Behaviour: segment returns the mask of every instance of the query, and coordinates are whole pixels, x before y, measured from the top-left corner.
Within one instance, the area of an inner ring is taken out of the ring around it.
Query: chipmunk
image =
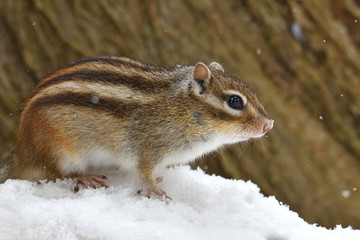
[[[0,183],[9,178],[35,180],[45,179],[50,180],[72,178],[75,186],[74,190],[78,192],[80,184],[86,187],[107,187],[105,175],[86,175],[91,167],[106,167],[119,166],[136,169],[147,198],[152,194],[167,197],[166,193],[156,185],[162,178],[154,179],[153,170],[171,165],[188,163],[203,155],[224,145],[261,137],[273,127],[273,123],[255,94],[240,80],[226,73],[220,64],[213,62],[208,66],[200,62],[193,66],[179,66],[168,68],[147,64],[124,57],[97,57],[80,60],[59,70],[44,78],[35,88],[27,99],[19,118],[16,147],[12,153],[0,162]]]

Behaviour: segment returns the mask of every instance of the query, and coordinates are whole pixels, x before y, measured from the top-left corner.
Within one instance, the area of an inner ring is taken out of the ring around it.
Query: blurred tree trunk
[[[99,55],[122,55],[162,65],[191,64],[201,61],[208,63],[212,61],[220,62],[228,73],[238,76],[254,89],[275,122],[275,127],[265,138],[245,144],[231,146],[217,153],[209,155],[208,160],[200,162],[208,173],[215,173],[230,178],[249,179],[259,185],[264,195],[274,195],[309,222],[333,227],[338,224],[360,228],[360,55],[360,12],[359,1],[318,0],[248,1],[194,1],[190,0],[158,1],[61,1],[29,0],[20,1],[2,0],[0,7],[0,153],[6,152],[14,142],[17,117],[22,102],[43,75],[80,57]]]

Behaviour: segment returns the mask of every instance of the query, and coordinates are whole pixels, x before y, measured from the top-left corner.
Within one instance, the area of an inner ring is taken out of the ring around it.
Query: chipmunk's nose
[[[267,132],[273,128],[273,126],[274,120],[270,119],[267,118],[265,121],[264,125],[263,126],[263,134],[267,133]]]

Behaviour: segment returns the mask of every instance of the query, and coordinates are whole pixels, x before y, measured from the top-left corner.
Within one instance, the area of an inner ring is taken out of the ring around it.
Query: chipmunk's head
[[[273,126],[274,121],[270,119],[254,92],[249,89],[245,84],[238,79],[226,73],[220,64],[214,62],[207,66],[202,63],[197,63],[193,70],[193,81],[191,90],[203,104],[204,120],[208,122],[215,134],[225,138],[226,143],[231,143],[243,141],[253,138],[259,138],[266,134]]]

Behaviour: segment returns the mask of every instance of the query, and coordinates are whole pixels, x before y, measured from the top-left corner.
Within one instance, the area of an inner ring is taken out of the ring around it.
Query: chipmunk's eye
[[[228,98],[228,104],[231,108],[235,109],[242,110],[244,106],[244,102],[243,102],[242,98],[236,95],[233,95]]]

